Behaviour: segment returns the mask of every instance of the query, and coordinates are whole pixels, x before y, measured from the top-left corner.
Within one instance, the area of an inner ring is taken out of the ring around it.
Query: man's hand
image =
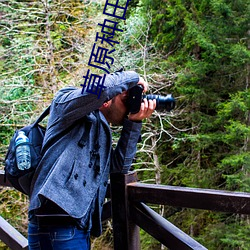
[[[149,118],[152,114],[156,107],[156,100],[148,100],[145,98],[141,104],[141,107],[139,112],[135,114],[129,114],[128,119],[132,121],[141,121],[146,118]]]
[[[141,85],[143,86],[143,92],[145,93],[148,89],[148,84],[141,76],[139,79],[139,82],[136,84]]]

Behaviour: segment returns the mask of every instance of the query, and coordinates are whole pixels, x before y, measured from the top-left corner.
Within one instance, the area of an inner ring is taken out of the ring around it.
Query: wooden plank
[[[181,207],[209,210],[215,211],[236,213],[243,214],[250,214],[250,193],[236,192],[224,191],[209,189],[190,188],[173,186],[158,185],[137,183],[129,183],[128,188],[129,200],[139,202],[158,204]]]
[[[192,249],[199,250],[205,250],[207,249],[171,223],[162,217],[149,207],[142,203],[137,203],[130,206],[130,212],[131,216],[138,226],[139,226],[167,247],[172,250],[188,250]]]
[[[0,238],[6,245],[12,249],[17,250],[28,249],[28,240],[13,227],[5,220],[0,216]]]
[[[118,173],[110,175],[111,183],[111,189],[112,217],[113,225],[114,247],[115,250],[136,250],[140,249],[139,227],[133,222],[129,216],[128,208],[127,185],[128,183],[133,182],[137,180],[137,176],[134,172],[126,175]]]
[[[101,217],[102,222],[103,222],[111,218],[112,215],[111,210],[111,201],[107,201],[105,204],[104,202],[102,214],[102,219]]]
[[[2,170],[0,170],[0,186],[5,186],[12,187],[11,183],[6,179],[6,181],[3,179],[5,179],[4,176],[4,171]]]

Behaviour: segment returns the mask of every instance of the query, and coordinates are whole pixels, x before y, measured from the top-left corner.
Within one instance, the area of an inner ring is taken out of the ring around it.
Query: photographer
[[[110,171],[115,172],[127,173],[131,165],[136,152],[136,145],[139,139],[143,119],[150,117],[156,106],[156,101],[144,99],[140,106],[140,111],[135,114],[129,114],[127,104],[128,90],[137,85],[143,86],[143,93],[147,90],[147,83],[133,71],[126,71],[107,75],[104,84],[104,88],[99,98],[92,94],[81,93],[81,89],[73,88],[64,88],[57,93],[51,105],[50,115],[44,140],[43,151],[43,156],[33,179],[32,186],[33,190],[30,198],[28,239],[29,243],[29,249],[78,249],[90,249],[90,233],[95,236],[101,236],[101,220],[102,206],[105,196]],[[109,124],[122,125],[123,127],[116,149],[112,149],[112,139]]]

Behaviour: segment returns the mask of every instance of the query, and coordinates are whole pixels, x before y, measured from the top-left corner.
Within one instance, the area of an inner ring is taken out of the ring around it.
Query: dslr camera
[[[165,110],[169,112],[175,107],[175,100],[172,95],[173,94],[168,94],[167,96],[155,95],[144,95],[142,94],[143,90],[143,86],[139,85],[137,85],[129,89],[128,93],[127,106],[129,110],[130,113],[134,114],[140,111],[141,103],[145,97],[147,100],[151,100],[156,99],[156,110],[160,111],[164,111]]]

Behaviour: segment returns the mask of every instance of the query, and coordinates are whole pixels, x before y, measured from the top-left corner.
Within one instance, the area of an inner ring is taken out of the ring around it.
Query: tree
[[[181,128],[186,131],[179,132],[171,143],[163,142],[157,149],[158,155],[162,155],[158,165],[164,166],[161,175],[163,183],[177,185],[208,188],[219,188],[231,190],[248,191],[249,168],[249,60],[250,56],[248,47],[249,21],[249,1],[232,1],[228,0],[212,1],[181,1],[177,0],[163,1],[140,0],[141,14],[151,25],[147,39],[152,48],[147,54],[158,54],[156,61],[151,59],[146,68],[146,72],[150,72],[150,63],[161,66],[161,70],[175,72],[176,77],[171,88],[178,97],[177,105],[182,119],[173,119],[174,127]],[[229,218],[234,218],[227,224],[229,217],[197,212],[188,210],[174,211],[171,217],[176,224],[200,239],[211,249],[239,247],[246,250],[250,245],[247,236],[242,238],[242,232],[249,228],[248,218],[241,217],[239,221],[237,215]],[[242,225],[240,232],[235,229],[235,237],[231,240],[232,230],[218,234],[218,229],[222,223],[229,229]],[[208,239],[217,232],[217,243],[213,243]],[[154,18],[148,19],[147,15],[149,11]],[[169,215],[172,211],[166,209],[164,214]],[[211,233],[204,231],[209,228]],[[181,218],[187,218],[185,223]],[[172,161],[165,155],[171,156]],[[139,42],[143,41],[138,37]]]
[[[0,156],[1,164],[0,168],[3,169],[4,163],[4,156],[7,151],[7,146],[13,134],[14,130],[30,123],[34,121],[45,107],[51,102],[54,93],[63,86],[68,85],[74,85],[80,87],[84,70],[87,64],[91,44],[94,42],[94,31],[97,25],[98,20],[101,16],[102,3],[91,1],[70,1],[66,0],[52,1],[48,0],[36,1],[18,1],[14,0],[6,1],[0,1],[0,74],[0,109],[1,113],[0,118],[1,149]],[[1,189],[1,214],[22,232],[26,235],[27,223],[27,208],[28,202],[27,198],[13,190],[9,190]]]

